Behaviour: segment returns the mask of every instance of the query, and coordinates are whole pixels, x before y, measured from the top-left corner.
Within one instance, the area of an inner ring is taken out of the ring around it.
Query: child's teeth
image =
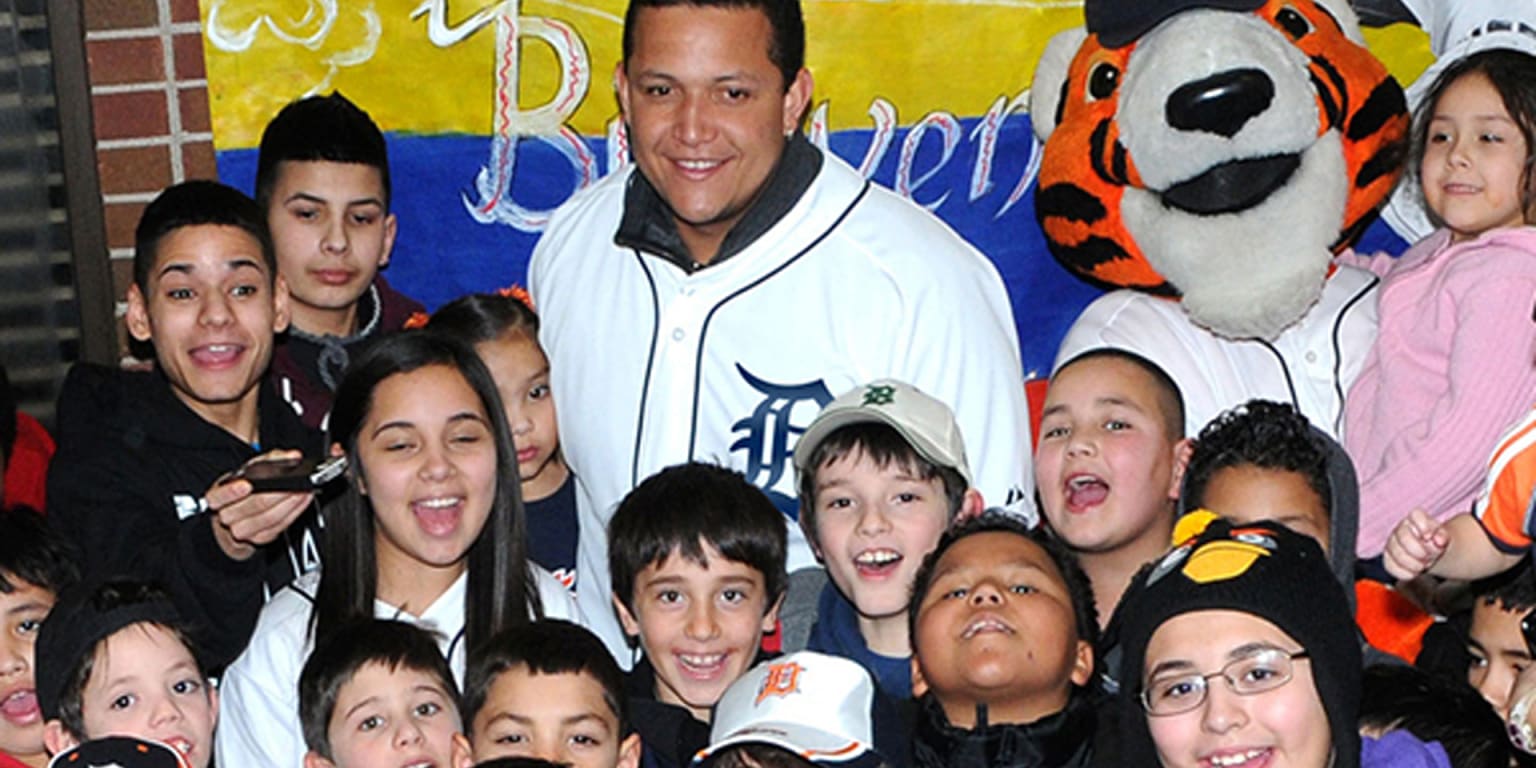
[[[1244,764],[1262,754],[1264,750],[1256,749],[1243,753],[1224,756],[1214,756],[1209,760],[1213,765],[1222,766],[1231,766]]]
[[[984,631],[1008,631],[1008,628],[1001,623],[995,620],[988,619],[976,622],[968,626],[962,637],[967,639],[976,635]]]

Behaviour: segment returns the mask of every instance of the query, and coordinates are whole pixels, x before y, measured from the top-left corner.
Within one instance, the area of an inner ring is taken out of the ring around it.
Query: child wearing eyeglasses
[[[1405,730],[1363,740],[1356,729],[1362,686],[1362,657],[1348,601],[1317,542],[1269,520],[1236,525],[1201,510],[1183,518],[1175,530],[1176,547],[1138,573],[1121,605],[1122,659],[1120,680],[1127,705],[1141,708],[1141,718],[1128,708],[1122,748],[1126,765],[1158,765],[1171,768],[1247,765],[1348,768],[1384,766],[1450,766],[1442,747],[1421,742]]]

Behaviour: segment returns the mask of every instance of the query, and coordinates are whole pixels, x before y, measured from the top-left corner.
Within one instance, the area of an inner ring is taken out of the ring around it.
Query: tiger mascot
[[[1044,144],[1036,198],[1036,214],[1054,256],[1071,270],[1100,285],[1122,288],[1096,300],[1073,325],[1058,355],[1058,364],[1084,349],[1100,346],[1126,347],[1164,366],[1191,399],[1187,423],[1196,428],[1224,408],[1260,396],[1292,403],[1321,427],[1330,428],[1341,411],[1340,401],[1375,333],[1374,276],[1332,263],[1334,258],[1371,220],[1397,180],[1406,142],[1407,116],[1402,89],[1363,43],[1355,14],[1343,0],[1085,0],[1086,28],[1061,32],[1046,46],[1031,89],[1030,112],[1036,135]]]

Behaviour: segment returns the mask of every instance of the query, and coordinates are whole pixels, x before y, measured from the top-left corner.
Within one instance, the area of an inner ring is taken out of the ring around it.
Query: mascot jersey
[[[1473,507],[1473,512],[1496,546],[1505,552],[1518,553],[1532,547],[1536,535],[1536,510],[1532,502],[1536,500],[1536,410],[1532,410],[1503,437],[1490,458],[1484,486]]]
[[[1055,367],[1089,349],[1108,346],[1130,350],[1161,366],[1178,385],[1184,398],[1187,435],[1197,435],[1201,427],[1225,410],[1255,397],[1293,404],[1312,423],[1336,438],[1340,430],[1344,394],[1361,370],[1377,330],[1376,286],[1380,280],[1367,271],[1341,266],[1326,283],[1321,297],[1311,311],[1273,340],[1224,338],[1192,324],[1179,303],[1129,290],[1112,291],[1091,303],[1071,326],[1059,349]]]
[[[904,380],[951,406],[970,450],[976,485],[988,504],[1021,507],[1031,495],[1030,442],[1018,346],[1006,292],[993,264],[932,215],[827,155],[804,193],[756,239],[727,259],[690,272],[665,257],[614,243],[633,170],[619,172],[577,195],[556,213],[532,257],[528,280],[541,316],[540,340],[549,355],[563,451],[579,482],[578,599],[587,618],[621,658],[629,658],[610,605],[605,526],[617,503],[640,481],[662,468],[693,459],[738,469],[793,519],[798,509],[792,454],[797,438],[833,396],[884,376]],[[798,526],[790,523],[790,571],[815,562]]]

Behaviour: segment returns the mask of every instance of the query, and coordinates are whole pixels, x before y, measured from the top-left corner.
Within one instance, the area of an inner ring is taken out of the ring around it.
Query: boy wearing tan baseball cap
[[[808,427],[795,448],[795,463],[799,474],[800,524],[830,579],[816,598],[815,619],[804,648],[845,657],[866,667],[881,693],[899,702],[911,698],[910,645],[905,611],[916,570],[954,518],[980,513],[983,498],[971,485],[963,438],[949,406],[903,382],[885,378],[854,389],[833,400]],[[793,640],[786,631],[787,650],[795,650]]]

